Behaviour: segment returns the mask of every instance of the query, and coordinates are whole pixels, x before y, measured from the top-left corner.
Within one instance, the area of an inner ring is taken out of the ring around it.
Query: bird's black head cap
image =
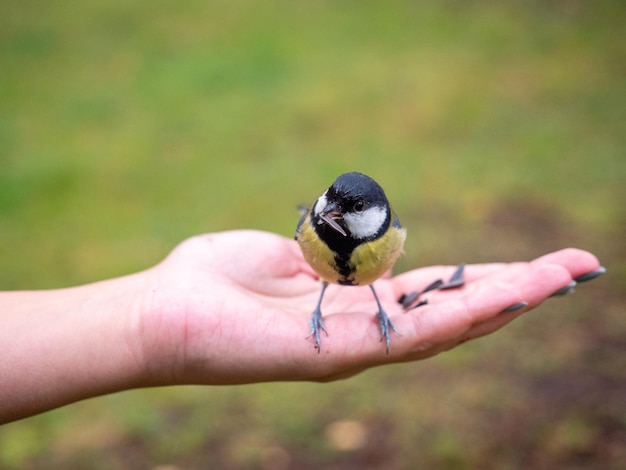
[[[361,210],[365,207],[354,207],[355,204],[364,204],[366,208],[373,205],[389,205],[383,189],[377,182],[368,176],[357,172],[351,172],[340,175],[329,189],[327,195],[330,200],[341,201],[343,206],[344,211],[349,212],[357,209]]]

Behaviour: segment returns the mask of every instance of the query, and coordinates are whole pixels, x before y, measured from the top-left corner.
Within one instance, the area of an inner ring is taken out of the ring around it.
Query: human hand
[[[436,279],[448,279],[455,267],[430,267],[376,280],[376,292],[399,333],[392,336],[389,355],[380,340],[375,301],[368,287],[329,286],[322,307],[329,335],[322,337],[321,350],[316,349],[314,338],[305,338],[310,331],[309,319],[319,297],[321,284],[302,256],[296,242],[274,234],[255,231],[234,231],[193,237],[180,244],[161,264],[139,273],[80,286],[53,290],[0,292],[0,342],[3,346],[3,359],[0,363],[0,424],[91,397],[139,387],[180,384],[229,384],[284,380],[328,381],[349,376],[376,365],[422,359],[496,330],[570,284],[573,279],[589,278],[600,273],[597,259],[585,251],[569,249],[551,253],[529,263],[467,265],[463,288],[421,294],[428,304],[404,313],[398,299],[403,292],[422,291]],[[501,314],[509,306],[524,307]]]
[[[592,254],[576,249],[567,249],[548,254],[528,263],[498,263],[466,266],[463,288],[425,293],[429,304],[405,313],[396,300],[404,293],[423,289],[435,279],[450,277],[455,267],[429,267],[378,280],[375,284],[378,295],[400,334],[393,335],[389,355],[385,353],[375,315],[377,307],[368,287],[329,286],[322,307],[329,335],[322,338],[321,355],[314,347],[314,341],[306,337],[309,331],[309,318],[319,297],[320,285],[316,275],[304,260],[296,243],[278,235],[256,231],[232,231],[194,237],[183,242],[161,263],[149,271],[150,287],[138,324],[149,384],[228,384],[283,380],[328,381],[349,376],[376,365],[423,359],[452,348],[465,341],[494,332],[523,313],[536,307],[552,294],[582,275],[597,270],[600,264]],[[506,308],[522,302],[529,305],[512,312],[502,313]]]

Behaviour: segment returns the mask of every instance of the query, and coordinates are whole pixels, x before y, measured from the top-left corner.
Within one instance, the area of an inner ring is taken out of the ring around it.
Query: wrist
[[[76,347],[90,350],[93,355],[91,360],[98,365],[99,374],[102,379],[102,394],[134,388],[145,385],[147,378],[147,359],[142,345],[141,322],[149,289],[146,271],[134,274],[74,288],[77,302],[77,316],[84,318],[85,334],[82,344]]]

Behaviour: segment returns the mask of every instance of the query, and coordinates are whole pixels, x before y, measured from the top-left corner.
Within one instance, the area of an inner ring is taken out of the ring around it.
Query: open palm
[[[400,334],[393,334],[390,352],[386,354],[375,317],[376,304],[368,287],[329,286],[322,308],[329,336],[322,336],[321,355],[315,350],[313,339],[307,338],[309,317],[319,296],[321,282],[305,262],[295,241],[271,233],[242,230],[193,237],[180,244],[165,260],[153,269],[141,322],[146,352],[155,358],[152,372],[157,383],[225,384],[280,380],[311,380],[326,381],[348,376],[375,365],[421,359],[451,348],[467,340],[495,331],[522,313],[531,309],[576,278],[599,268],[597,258],[582,250],[568,249],[549,254],[528,263],[498,263],[467,266],[465,275],[466,283],[463,288],[425,293],[428,304],[405,313],[397,300],[401,294],[422,289],[436,279],[450,277],[455,267],[427,267],[379,280],[374,284],[382,302]],[[527,306],[510,313],[501,313],[506,307],[526,301]]]

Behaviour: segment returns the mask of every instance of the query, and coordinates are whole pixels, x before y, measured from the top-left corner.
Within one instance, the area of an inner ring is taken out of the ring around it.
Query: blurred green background
[[[3,2],[0,14],[0,289],[56,288],[125,274],[156,264],[182,239],[198,233],[236,228],[257,228],[292,236],[298,216],[295,205],[313,200],[340,172],[359,169],[380,181],[410,234],[398,271],[429,264],[530,259],[554,249],[575,245],[598,254],[609,274],[565,298],[553,299],[496,334],[420,363],[381,368],[335,384],[267,384],[238,387],[178,387],[133,391],[94,399],[0,427],[0,468],[485,468],[624,468],[626,464],[626,315],[626,70],[625,3],[617,1],[460,1],[426,2],[390,1],[141,2],[125,0]]]

